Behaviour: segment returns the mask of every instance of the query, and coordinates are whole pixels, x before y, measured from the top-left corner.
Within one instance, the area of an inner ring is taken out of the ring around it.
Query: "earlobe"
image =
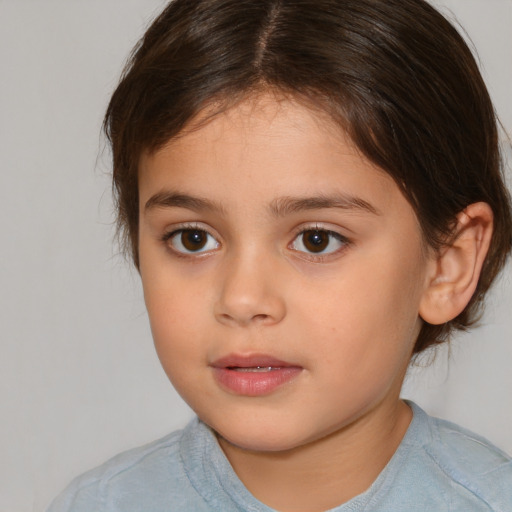
[[[432,259],[429,274],[427,278],[427,287],[421,300],[419,314],[424,321],[436,325],[446,323],[460,314],[469,302],[476,289],[484,261],[488,251],[493,231],[493,213],[488,203],[478,202],[470,205],[457,215],[457,222],[453,232],[453,236],[449,243],[440,249]]]

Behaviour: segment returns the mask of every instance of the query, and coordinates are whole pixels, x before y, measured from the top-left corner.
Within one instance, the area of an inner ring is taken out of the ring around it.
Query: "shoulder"
[[[419,414],[424,422],[428,424],[429,436],[423,441],[423,449],[442,474],[451,482],[451,486],[461,494],[466,494],[476,501],[480,501],[486,510],[501,511],[510,510],[512,506],[512,458],[486,439],[453,423],[440,419],[428,416],[422,411],[415,410],[415,414]]]
[[[482,474],[508,467],[512,461],[512,457],[508,455],[483,437],[454,423],[444,420],[431,417],[430,419],[438,436],[438,445],[445,457],[450,454],[455,457],[458,463],[471,470],[475,475]]]
[[[70,512],[111,511],[160,510],[159,503],[169,503],[169,499],[190,500],[195,491],[191,486],[185,472],[180,452],[180,445],[184,431],[179,430],[149,444],[122,453],[109,460],[102,465],[76,478],[52,504],[47,512]],[[193,421],[185,430],[198,429],[197,421]],[[179,502],[176,507],[182,506]]]

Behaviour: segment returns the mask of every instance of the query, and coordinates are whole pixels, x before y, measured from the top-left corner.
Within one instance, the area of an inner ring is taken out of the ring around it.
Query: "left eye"
[[[290,247],[295,250],[312,254],[327,254],[335,252],[342,248],[347,242],[345,238],[339,234],[331,231],[314,229],[310,229],[302,232],[295,238]]]
[[[218,241],[206,231],[199,229],[183,229],[173,232],[168,239],[169,245],[177,252],[188,254],[197,253],[201,253],[216,249],[219,245]]]

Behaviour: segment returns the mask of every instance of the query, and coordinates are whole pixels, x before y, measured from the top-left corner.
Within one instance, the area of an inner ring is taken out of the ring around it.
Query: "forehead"
[[[362,203],[377,204],[376,210],[402,196],[392,178],[363,156],[342,128],[327,115],[289,98],[279,98],[274,95],[262,95],[248,99],[213,117],[206,111],[197,116],[180,135],[156,152],[143,154],[139,168],[139,178],[141,209],[153,194],[171,189],[190,195],[209,197],[225,204],[245,204],[246,209],[256,196],[270,202],[282,197],[330,196],[337,194],[358,198]]]
[[[278,144],[283,147],[295,145],[303,139],[307,139],[321,145],[328,144],[331,149],[357,152],[357,149],[341,126],[329,115],[317,105],[306,98],[290,96],[278,91],[269,91],[249,95],[231,105],[223,102],[215,102],[201,111],[185,124],[184,129],[164,146],[164,150],[177,151],[181,148],[191,151],[204,149],[206,140],[213,145],[234,146],[250,146],[267,145],[273,140],[272,148],[277,157]],[[343,141],[343,147],[337,143]]]

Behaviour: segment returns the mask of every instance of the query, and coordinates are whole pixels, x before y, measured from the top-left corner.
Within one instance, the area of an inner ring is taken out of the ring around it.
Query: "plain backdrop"
[[[100,463],[120,451],[152,440],[184,425],[193,414],[171,388],[154,353],[137,273],[124,261],[113,243],[113,211],[110,194],[109,155],[99,134],[103,113],[129,51],[164,4],[163,0],[0,0],[0,237],[0,308],[2,335],[0,347],[0,512],[42,511],[72,477]],[[415,367],[408,377],[403,395],[416,401],[430,413],[451,419],[481,433],[506,450],[512,453],[512,274],[510,264],[492,294],[482,328],[456,339],[449,350],[439,350],[435,363],[428,368]],[[444,12],[459,19],[475,45],[498,112],[509,132],[512,126],[512,103],[510,97],[512,76],[512,0],[438,0]]]

